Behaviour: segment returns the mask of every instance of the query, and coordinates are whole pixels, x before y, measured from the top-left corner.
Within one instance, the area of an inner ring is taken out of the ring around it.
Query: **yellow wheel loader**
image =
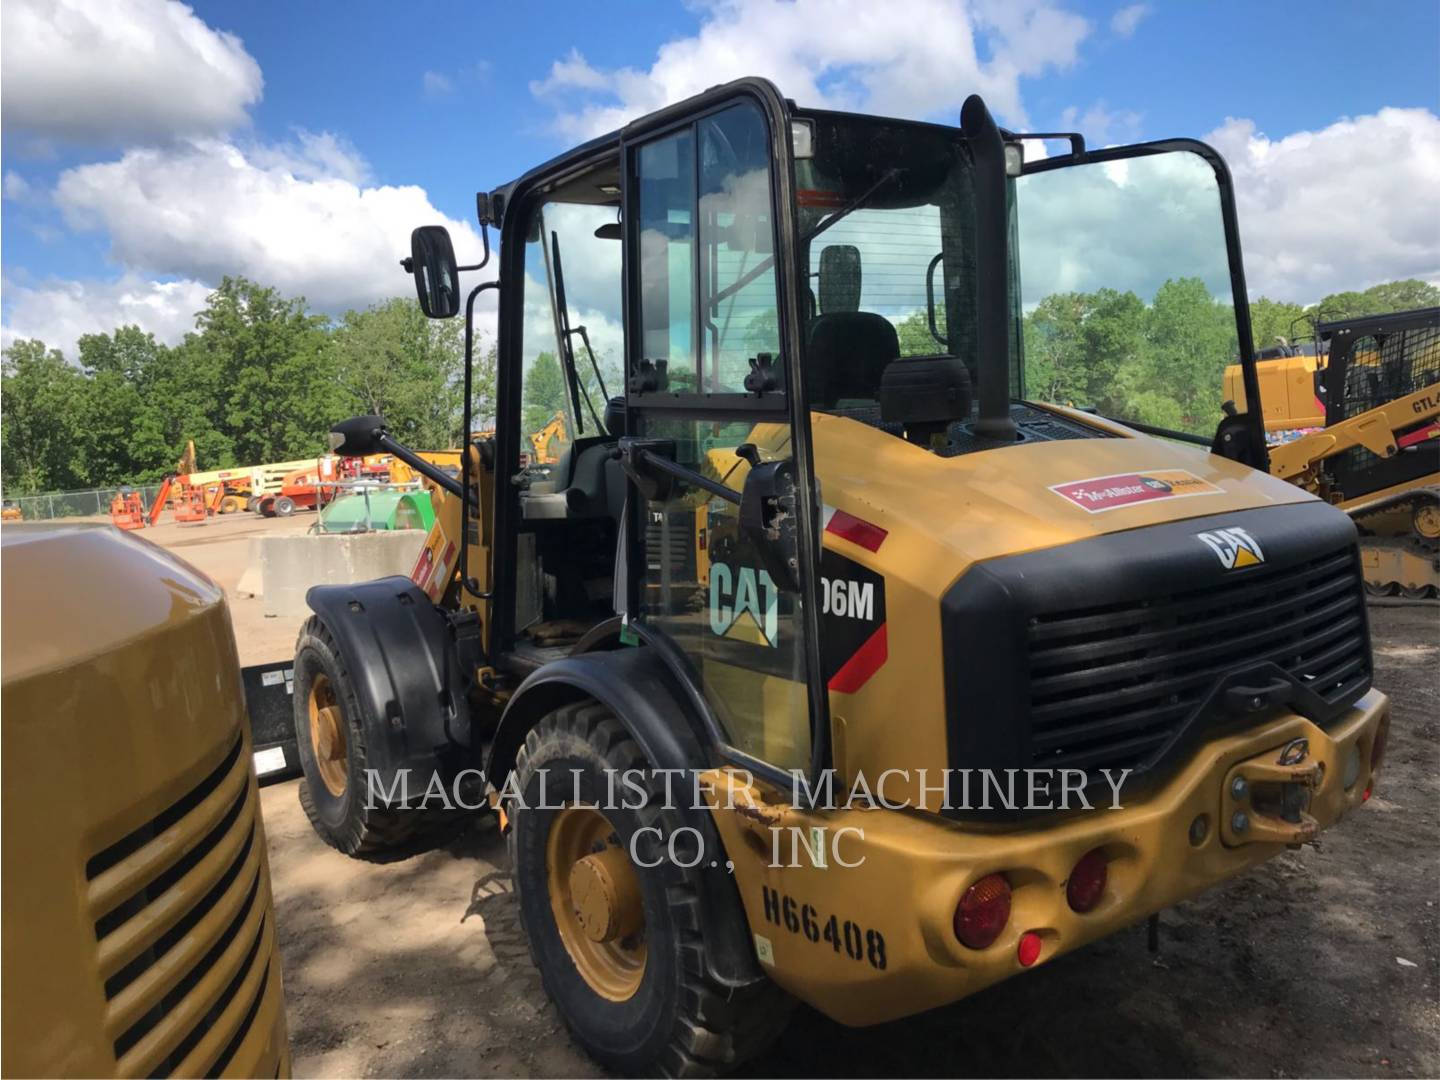
[[[1123,928],[1312,838],[1370,797],[1384,749],[1388,702],[1374,687],[1356,530],[1343,512],[1268,473],[1260,414],[1223,411],[1218,391],[1228,356],[1253,357],[1240,246],[1230,175],[1215,150],[1185,138],[1091,151],[1080,136],[1002,132],[973,96],[954,127],[798,108],[761,79],[741,79],[633,122],[476,197],[485,255],[462,268],[443,227],[418,227],[405,261],[427,316],[458,315],[461,276],[489,263],[489,227],[499,227],[498,276],[464,293],[467,339],[478,293],[498,290],[498,404],[495,436],[469,443],[456,478],[427,466],[371,415],[337,424],[331,443],[339,454],[394,453],[435,483],[437,520],[411,576],[312,590],[293,665],[303,804],[321,837],[352,855],[411,842],[469,807],[493,808],[507,836],[519,910],[544,985],[579,1044],[613,1070],[690,1075],[723,1070],[764,1049],[798,998],[844,1024],[870,1025],[952,1002]],[[1218,333],[1205,352],[1177,337],[1173,352],[1088,354],[1062,371],[1020,325],[1046,296],[1108,288],[1151,294],[1200,299]],[[545,478],[523,470],[522,409],[540,402],[573,418],[573,439]],[[594,355],[573,314],[614,325],[618,351]],[[1033,138],[1065,140],[1049,157],[1025,160]],[[558,356],[564,381],[537,375],[541,353]],[[1243,378],[1258,401],[1253,359]]]
[[[1270,449],[1271,471],[1340,507],[1353,517],[1362,534],[1361,547],[1367,591],[1376,596],[1399,596],[1411,601],[1435,600],[1440,593],[1440,307],[1316,324],[1316,338],[1325,352],[1324,362],[1313,374],[1318,398],[1324,405],[1324,428]]]
[[[26,524],[3,531],[3,781],[3,1033],[0,1070],[7,1076],[289,1076],[290,1064],[268,859],[233,633],[223,591],[187,564],[144,540],[111,527]]]

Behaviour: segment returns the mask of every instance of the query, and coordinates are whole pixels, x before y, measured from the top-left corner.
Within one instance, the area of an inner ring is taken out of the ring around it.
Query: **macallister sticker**
[[[1090,513],[1098,513],[1146,502],[1223,493],[1223,489],[1185,470],[1164,469],[1097,477],[1050,486],[1051,491]]]

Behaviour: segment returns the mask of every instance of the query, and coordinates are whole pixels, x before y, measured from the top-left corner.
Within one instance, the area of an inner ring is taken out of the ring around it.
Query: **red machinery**
[[[110,516],[112,524],[123,530],[136,530],[146,526],[146,517],[141,494],[133,491],[126,493],[117,493],[113,498],[110,505]]]
[[[334,458],[321,458],[315,465],[300,469],[286,475],[279,491],[260,496],[254,503],[255,512],[267,517],[288,517],[299,509],[319,509],[335,498],[338,491]]]
[[[207,506],[206,492],[203,488],[191,487],[184,490],[179,501],[174,508],[174,517],[177,522],[190,524],[205,521],[211,512]]]

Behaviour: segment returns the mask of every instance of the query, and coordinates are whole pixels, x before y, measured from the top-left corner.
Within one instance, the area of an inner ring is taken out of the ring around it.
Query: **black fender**
[[[478,768],[478,756],[472,743],[471,719],[467,696],[475,667],[462,663],[463,631],[407,577],[395,576],[362,583],[311,587],[306,594],[307,605],[322,619],[335,640],[359,701],[369,763],[387,792],[392,790],[399,770],[410,769],[409,782],[400,789],[418,799],[437,772],[449,793],[453,780],[463,769]]]
[[[607,707],[622,723],[643,752],[651,768],[684,770],[686,774],[709,767],[717,758],[704,733],[706,728],[692,701],[666,663],[649,647],[627,648],[573,655],[544,665],[524,680],[509,700],[496,731],[485,769],[487,781],[503,791],[526,735],[540,719],[558,707],[589,698]],[[709,977],[724,985],[740,988],[765,978],[756,959],[738,889],[723,862],[712,868],[707,858],[694,868],[699,880],[700,917],[707,947],[704,951]],[[702,836],[705,851],[724,851],[709,810],[691,805],[689,784],[675,783],[676,801],[682,820]]]

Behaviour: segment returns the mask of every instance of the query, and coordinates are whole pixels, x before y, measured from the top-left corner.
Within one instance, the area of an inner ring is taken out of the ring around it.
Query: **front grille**
[[[215,1075],[224,1069],[250,1029],[266,986],[274,933],[268,913],[268,891],[262,878],[255,792],[242,736],[238,735],[221,761],[196,785],[159,814],[88,859],[86,869],[89,908],[94,921],[99,966],[107,1001],[106,1025],[122,1075]]]
[[[1288,567],[1247,570],[1222,583],[1124,603],[1035,615],[1028,624],[1031,760],[1036,767],[1138,770],[1152,766],[1225,676],[1267,661],[1274,662],[1330,706],[1350,700],[1370,679],[1370,657],[1361,586],[1353,546]]]

